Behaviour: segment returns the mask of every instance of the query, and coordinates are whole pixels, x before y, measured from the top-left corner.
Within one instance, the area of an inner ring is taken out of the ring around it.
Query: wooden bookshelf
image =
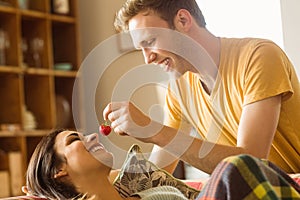
[[[70,118],[62,128],[76,129],[72,113],[72,96],[73,84],[78,76],[77,72],[81,64],[78,29],[78,4],[77,0],[69,0],[69,6],[70,10],[69,14],[63,15],[52,13],[51,4],[51,0],[28,0],[28,7],[25,9],[20,7],[19,0],[0,0],[0,92],[1,96],[0,101],[0,172],[9,172],[11,167],[7,158],[10,153],[15,152],[20,152],[22,156],[21,163],[22,174],[25,175],[28,162],[35,147],[43,135],[48,133],[55,128],[59,128],[57,120],[61,118],[58,104],[57,103],[57,97],[63,98],[70,106]],[[70,70],[56,69],[55,66],[59,63],[67,63],[71,68]],[[28,111],[33,118],[35,123],[28,125]],[[1,36],[6,38],[1,42]],[[26,179],[22,176],[24,185]],[[17,195],[11,192],[10,195]]]

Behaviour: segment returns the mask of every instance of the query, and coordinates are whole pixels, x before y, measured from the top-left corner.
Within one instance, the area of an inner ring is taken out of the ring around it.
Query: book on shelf
[[[9,175],[8,171],[3,171],[5,170],[1,171],[0,172],[0,198],[7,197],[11,196],[10,195],[10,190]]]
[[[24,176],[22,172],[22,157],[21,152],[17,151],[11,151],[13,152],[8,152],[9,168],[10,181],[11,195],[15,196],[23,194],[21,189],[23,185],[23,180]]]

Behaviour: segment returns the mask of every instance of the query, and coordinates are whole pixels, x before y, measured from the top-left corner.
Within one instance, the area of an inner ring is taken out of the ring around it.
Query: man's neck
[[[202,84],[204,86],[205,90],[208,94],[210,94],[214,86],[217,77],[219,66],[220,61],[221,43],[220,38],[216,37],[205,28],[203,28],[196,26],[190,33],[190,37],[191,37],[203,47],[211,58],[211,63],[209,63],[204,67],[208,67],[208,70],[206,70],[205,74],[201,74],[201,71],[199,71]]]

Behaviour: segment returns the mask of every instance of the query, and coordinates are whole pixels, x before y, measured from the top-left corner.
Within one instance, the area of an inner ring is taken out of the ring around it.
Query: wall
[[[236,0],[228,0],[224,1],[220,0],[197,0],[197,1],[205,17],[207,24],[207,28],[214,34],[218,36],[225,37],[251,37],[264,38],[269,39],[275,42],[282,47],[283,45],[281,15],[281,9],[280,0],[242,0],[244,1]]]
[[[282,20],[283,32],[284,48],[290,58],[294,64],[295,65],[298,76],[299,78],[300,76],[300,24],[300,11],[299,13],[300,5],[300,1],[298,0],[281,0]]]
[[[158,100],[156,89],[156,84],[152,84],[152,79],[160,80],[165,80],[165,76],[158,77],[158,74],[162,74],[158,67],[153,67],[145,66],[142,54],[138,51],[134,51],[123,53],[115,43],[115,39],[116,33],[113,26],[114,16],[116,12],[121,6],[124,0],[88,0],[90,1],[79,0],[80,27],[82,48],[82,54],[85,59],[83,63],[91,63],[97,72],[102,71],[101,76],[95,78],[99,79],[95,95],[95,110],[99,123],[103,122],[102,111],[109,102],[116,100],[131,100],[147,114],[158,116],[161,109],[152,105],[158,104]],[[102,138],[102,141],[108,149],[118,155],[118,159],[116,160],[115,167],[120,167],[130,146],[134,143],[139,143],[142,147],[144,152],[151,152],[153,145],[143,144],[129,137],[121,137],[114,134],[110,134],[109,138]],[[87,128],[88,132],[98,131],[97,124],[91,123],[89,119],[94,113],[87,113]],[[111,43],[104,52],[100,51],[99,56],[95,61],[89,62],[91,57],[106,43]],[[107,56],[120,53],[120,58],[112,59],[109,65],[102,66],[103,62],[106,62]],[[142,71],[142,74],[136,75],[137,71]],[[85,95],[84,99],[92,98]],[[129,97],[126,96],[131,88]],[[91,80],[93,75],[91,74]]]

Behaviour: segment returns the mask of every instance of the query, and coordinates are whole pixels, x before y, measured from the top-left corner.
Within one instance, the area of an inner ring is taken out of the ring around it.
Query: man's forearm
[[[201,140],[190,136],[170,127],[165,126],[161,128],[160,132],[151,138],[150,141],[155,144],[161,147],[175,156],[199,169],[207,173],[211,173],[220,161],[229,156],[241,154],[246,152],[243,148],[227,146],[213,143]]]

